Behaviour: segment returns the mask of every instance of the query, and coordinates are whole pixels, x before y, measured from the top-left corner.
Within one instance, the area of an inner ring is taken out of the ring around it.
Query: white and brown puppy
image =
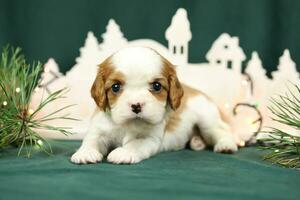
[[[162,151],[171,151],[185,148],[186,144],[190,141],[191,147],[195,150],[199,150],[204,148],[203,137],[205,144],[213,146],[215,152],[233,152],[237,151],[237,146],[228,126],[222,119],[219,111],[216,105],[207,97],[202,93],[194,89],[180,83],[176,75],[175,67],[164,58],[152,49],[141,47],[132,47],[123,49],[112,55],[101,64],[95,81],[91,89],[91,93],[98,107],[92,118],[89,130],[77,152],[71,158],[71,162],[79,164],[93,163],[100,162],[107,154],[107,161],[114,163],[137,163],[154,155]]]

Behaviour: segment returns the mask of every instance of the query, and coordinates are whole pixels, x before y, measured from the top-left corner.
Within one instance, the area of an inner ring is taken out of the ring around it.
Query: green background
[[[212,43],[221,33],[226,32],[234,36],[239,36],[241,45],[249,59],[252,51],[258,51],[269,74],[276,69],[279,57],[285,48],[290,49],[292,57],[299,65],[300,61],[300,1],[294,0],[253,0],[249,1],[235,0],[148,0],[112,0],[108,1],[90,0],[0,0],[0,47],[8,43],[23,48],[25,54],[30,61],[37,60],[44,62],[50,57],[54,57],[64,72],[74,65],[75,59],[79,54],[79,48],[83,46],[88,30],[93,31],[101,43],[101,35],[105,30],[108,20],[113,17],[119,25],[126,38],[130,40],[142,38],[150,38],[167,45],[164,35],[166,29],[169,25],[172,17],[178,8],[182,7],[187,9],[193,35],[189,48],[190,52],[189,62],[205,62],[205,55]]]

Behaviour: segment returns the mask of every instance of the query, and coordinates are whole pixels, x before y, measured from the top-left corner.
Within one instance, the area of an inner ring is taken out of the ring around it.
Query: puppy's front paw
[[[138,154],[134,152],[122,147],[119,147],[115,149],[108,155],[107,160],[112,163],[119,164],[131,164],[140,162],[142,160],[138,155]]]
[[[71,162],[75,163],[76,164],[81,164],[96,163],[101,161],[103,157],[103,155],[97,150],[96,149],[80,148],[77,152],[73,154],[71,158]]]
[[[224,138],[220,140],[215,144],[214,148],[214,152],[225,153],[233,153],[237,151],[238,149],[238,148],[236,144],[233,139],[229,138]]]

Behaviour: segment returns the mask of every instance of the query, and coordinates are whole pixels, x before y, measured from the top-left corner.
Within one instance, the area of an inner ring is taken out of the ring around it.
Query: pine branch
[[[300,136],[294,136],[287,132],[283,130],[276,128],[272,127],[268,132],[269,138],[261,139],[262,142],[269,145],[262,147],[262,148],[270,151],[263,158],[271,161],[271,162],[282,165],[282,166],[292,168],[300,168]],[[289,126],[299,132],[300,130],[300,88],[298,85],[294,85],[294,92],[288,87],[288,92],[284,95],[280,95],[275,98],[271,98],[271,106],[268,107],[273,115],[272,119],[275,121],[287,126]]]
[[[60,116],[60,112],[70,107],[69,105],[60,108],[41,118],[36,118],[40,111],[50,103],[64,97],[62,96],[68,91],[65,89],[59,90],[51,94],[45,99],[41,101],[36,110],[32,113],[29,112],[29,105],[34,92],[35,87],[38,85],[38,80],[43,66],[39,63],[27,64],[24,56],[20,54],[20,48],[11,48],[8,46],[3,49],[0,59],[0,141],[0,150],[11,145],[17,146],[19,149],[18,156],[24,152],[30,158],[33,148],[37,147],[49,155],[52,151],[50,144],[36,132],[40,129],[50,130],[59,132],[62,134],[67,135],[71,134],[67,127],[57,127],[45,124],[44,122],[58,119],[67,120],[76,120],[66,115]]]

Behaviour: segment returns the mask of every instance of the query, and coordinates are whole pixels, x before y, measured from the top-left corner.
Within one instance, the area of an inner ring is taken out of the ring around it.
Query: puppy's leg
[[[90,132],[89,132],[84,139],[80,148],[73,154],[70,161],[76,164],[82,164],[95,163],[100,162],[103,158],[103,156],[107,154],[108,144],[108,138],[98,133]]]
[[[214,151],[216,152],[227,153],[232,153],[236,152],[238,148],[234,138],[227,124],[220,119],[218,120],[220,121],[216,122],[216,127],[211,127],[206,134],[207,135],[209,134],[208,138],[209,137],[210,137],[211,143],[214,147]]]
[[[158,152],[160,148],[161,142],[161,138],[157,137],[151,137],[150,136],[143,138],[133,139],[129,141],[121,147],[119,147],[115,149],[108,155],[107,160],[112,163],[119,164],[130,164],[137,163],[141,161],[150,157]]]
[[[110,139],[107,134],[102,134],[102,130],[99,127],[99,120],[101,123],[101,119],[99,119],[99,116],[94,116],[92,120],[91,125],[89,129],[87,134],[83,140],[81,147],[73,154],[71,158],[71,162],[78,164],[96,163],[101,161],[102,160],[104,155],[106,155],[110,144]]]
[[[237,151],[237,145],[234,138],[229,126],[222,119],[219,111],[215,104],[209,101],[210,100],[206,100],[200,99],[202,100],[194,104],[196,104],[201,108],[197,111],[198,120],[197,124],[201,131],[201,134],[204,139],[206,143],[213,146],[215,152],[229,153],[233,153]]]

